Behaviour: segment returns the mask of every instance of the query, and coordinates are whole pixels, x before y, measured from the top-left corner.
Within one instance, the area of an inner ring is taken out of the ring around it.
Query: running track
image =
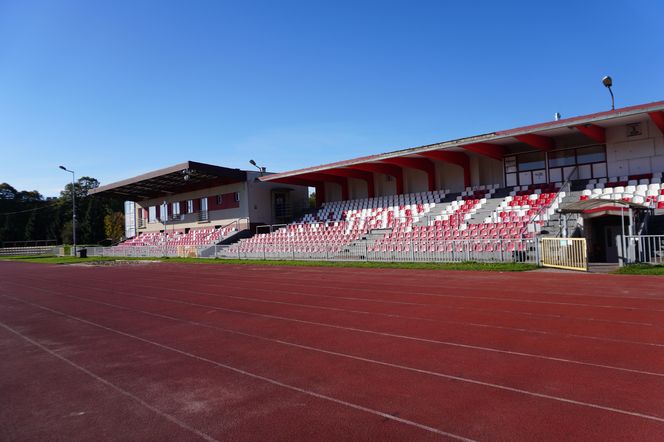
[[[156,264],[115,266],[53,266],[0,261],[0,440],[452,440],[662,440],[664,433],[664,278],[548,273],[495,273],[213,265]]]

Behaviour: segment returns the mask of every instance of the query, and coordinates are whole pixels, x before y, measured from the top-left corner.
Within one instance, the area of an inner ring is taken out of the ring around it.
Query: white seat
[[[636,190],[636,186],[632,185],[630,185],[625,187],[625,193],[634,193]]]

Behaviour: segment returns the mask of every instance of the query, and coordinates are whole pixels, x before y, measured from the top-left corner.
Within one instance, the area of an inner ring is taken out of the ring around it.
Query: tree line
[[[0,243],[23,241],[55,240],[59,243],[72,244],[72,191],[75,197],[77,222],[76,226],[77,244],[93,244],[117,242],[123,238],[124,230],[123,201],[97,196],[88,196],[88,191],[99,186],[98,180],[86,176],[78,179],[74,185],[68,183],[58,197],[50,197],[46,198],[36,191],[17,190],[8,183],[0,183]]]

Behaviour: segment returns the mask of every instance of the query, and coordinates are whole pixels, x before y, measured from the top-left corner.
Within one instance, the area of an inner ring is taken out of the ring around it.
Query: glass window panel
[[[517,172],[517,166],[516,157],[512,156],[513,157],[506,157],[504,161],[505,161],[505,167],[506,173],[513,173]]]
[[[555,169],[550,169],[549,171],[550,181],[555,182],[563,181],[562,176],[562,171],[559,167]]]
[[[516,173],[511,173],[506,175],[506,186],[516,186],[517,184],[517,178]]]
[[[549,167],[560,167],[567,166],[575,164],[575,150],[566,150],[564,151],[555,151],[549,153]]]
[[[600,178],[607,177],[607,170],[606,163],[597,163],[592,165],[592,168],[593,178]]]
[[[532,176],[531,172],[522,172],[520,173],[519,174],[519,184],[522,185],[528,185],[533,184],[532,181]]]
[[[588,179],[592,178],[591,167],[590,165],[580,165],[578,168],[578,175],[579,179]]]
[[[532,152],[528,153],[519,155],[518,160],[518,166],[519,172],[535,170],[540,169],[544,169],[545,165],[545,161],[544,152]]]
[[[577,158],[578,164],[585,164],[598,162],[602,162],[606,161],[605,149],[603,145],[595,146],[577,149]]]
[[[545,171],[543,170],[532,171],[533,179],[533,184],[540,184],[545,183],[547,182],[546,177]]]

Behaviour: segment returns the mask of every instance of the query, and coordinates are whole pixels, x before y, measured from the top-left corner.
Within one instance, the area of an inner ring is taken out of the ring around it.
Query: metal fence
[[[12,256],[43,255],[57,255],[59,247],[55,246],[35,246],[33,247],[6,247],[0,248],[0,256]]]
[[[541,254],[541,265],[547,267],[562,268],[562,269],[587,271],[588,267],[587,250],[586,242],[585,238],[540,238]]]
[[[199,247],[162,247],[154,246],[100,247],[88,248],[88,256],[155,257],[193,257],[227,259],[299,260],[363,261],[404,262],[461,262],[466,261],[489,262],[520,262],[537,264],[539,260],[539,253],[536,239],[506,240],[469,240],[429,241],[420,240],[386,243],[360,241],[349,244],[300,242],[255,244],[249,247],[236,244]]]
[[[624,238],[624,264],[640,263],[653,264],[664,264],[664,235],[626,235]]]

